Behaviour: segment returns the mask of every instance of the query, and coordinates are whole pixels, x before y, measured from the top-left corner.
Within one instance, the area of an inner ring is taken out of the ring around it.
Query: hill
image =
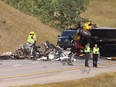
[[[96,23],[100,26],[101,26],[116,27],[116,8],[115,10],[116,4],[116,0],[92,0],[90,3],[86,12],[82,14],[82,17],[88,18]]]
[[[32,31],[36,32],[37,38],[38,38],[37,43],[40,44],[47,40],[48,40],[53,43],[56,43],[57,39],[57,35],[59,34],[59,30],[58,32],[57,30],[43,24],[34,17],[32,16],[26,15],[17,10],[16,9],[9,6],[1,1],[0,2],[0,53],[8,51],[13,51],[21,45],[25,44],[26,42],[27,37],[30,31]]]

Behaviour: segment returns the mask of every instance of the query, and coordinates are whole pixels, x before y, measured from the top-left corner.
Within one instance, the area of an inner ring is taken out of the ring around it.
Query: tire
[[[23,54],[22,50],[18,49],[20,50],[16,50],[16,55],[19,59],[23,57],[24,56],[24,52]]]
[[[81,35],[85,37],[91,37],[91,33],[89,31],[81,29],[79,32],[80,34]]]

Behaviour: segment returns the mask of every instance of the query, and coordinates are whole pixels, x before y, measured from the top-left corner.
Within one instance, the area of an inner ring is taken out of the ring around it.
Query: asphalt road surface
[[[54,82],[59,82],[69,80],[73,80],[82,78],[89,77],[97,75],[101,73],[110,72],[116,72],[116,61],[100,59],[98,63],[98,68],[93,68],[92,65],[92,60],[89,61],[89,63],[91,67],[88,68],[84,67],[84,59],[78,59],[74,62],[73,63],[74,66],[64,65],[61,62],[57,61],[49,61],[35,60],[37,61],[28,60],[24,59],[26,60],[6,60],[0,61],[0,87],[4,87],[13,86],[15,87],[17,85],[25,85],[38,84],[42,84]]]

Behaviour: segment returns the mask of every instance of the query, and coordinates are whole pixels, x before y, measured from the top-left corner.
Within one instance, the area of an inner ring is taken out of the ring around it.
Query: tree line
[[[8,4],[29,15],[31,15],[35,16],[41,20],[41,22],[42,22],[50,26],[60,29],[60,30],[68,28],[73,27],[80,21],[85,22],[83,21],[89,20],[81,17],[80,18],[80,14],[84,12],[85,12],[86,8],[87,10],[87,5],[89,4],[90,0],[1,0]]]

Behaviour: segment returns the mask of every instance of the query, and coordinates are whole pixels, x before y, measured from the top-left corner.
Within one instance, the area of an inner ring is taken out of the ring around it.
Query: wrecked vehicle
[[[57,44],[61,47],[66,49],[67,48],[72,48],[74,43],[72,43],[74,35],[77,33],[80,33],[81,39],[80,41],[79,39],[79,43],[77,43],[78,48],[79,47],[81,42],[81,46],[84,47],[85,47],[85,46],[88,42],[92,45],[91,46],[92,49],[95,43],[98,44],[99,48],[100,48],[101,56],[104,57],[116,57],[116,28],[100,27],[97,28],[94,28],[89,31],[89,33],[86,31],[81,30],[81,32],[79,32],[78,28],[77,30],[73,29],[66,30],[62,32],[62,33],[58,38]],[[79,54],[80,49],[78,52]],[[67,32],[69,33],[64,33]]]

